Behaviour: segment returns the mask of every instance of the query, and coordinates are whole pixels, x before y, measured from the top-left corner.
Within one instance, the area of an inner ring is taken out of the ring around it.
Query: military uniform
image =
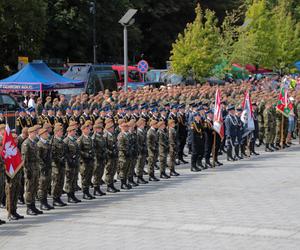
[[[204,122],[204,134],[205,140],[204,153],[205,163],[205,167],[212,167],[211,163],[210,162],[210,157],[212,152],[213,142],[213,121],[207,118]]]
[[[86,199],[91,199],[95,198],[89,192],[89,188],[91,184],[92,177],[94,168],[94,158],[95,154],[94,150],[93,141],[91,137],[85,135],[81,135],[78,139],[77,142],[79,147],[82,163],[80,167],[80,172],[82,183],[82,187],[85,200]]]
[[[129,189],[130,187],[127,183],[127,181],[130,169],[130,143],[130,137],[128,133],[126,132],[120,132],[118,135],[118,155],[119,153],[118,162],[119,176],[121,180],[121,188],[124,189]]]
[[[102,194],[104,193],[98,191],[100,191],[100,186],[102,183],[102,179],[104,172],[105,165],[106,149],[106,141],[104,138],[103,133],[94,133],[92,137],[95,151],[95,165],[93,175],[93,185],[95,189],[98,193]],[[96,192],[94,192],[95,196]]]
[[[236,157],[233,157],[232,152],[232,150],[235,150],[236,153],[239,146],[239,141],[238,143],[239,137],[239,129],[240,127],[238,118],[234,115],[228,114],[225,119],[225,130],[227,149],[227,160],[236,160]]]
[[[150,177],[154,177],[154,170],[157,159],[158,153],[158,138],[156,130],[154,128],[150,128],[147,133],[147,137],[148,155],[148,173]]]
[[[258,140],[259,138],[259,145],[262,144],[265,137],[265,133],[264,120],[264,115],[263,115],[265,107],[265,102],[263,101],[261,101],[258,107],[258,113],[257,117],[259,129]]]
[[[69,124],[69,122],[66,116],[56,116],[55,119],[54,123],[56,124],[58,123],[62,124],[63,128],[63,132],[65,135],[68,126]]]
[[[193,171],[198,171],[202,170],[197,167],[197,162],[200,162],[202,165],[202,159],[204,155],[204,142],[205,144],[204,129],[203,123],[201,120],[198,122],[196,120],[191,124],[191,128],[192,148],[191,167],[192,172]]]
[[[134,182],[133,177],[134,179],[135,168],[137,161],[138,154],[137,143],[137,135],[136,130],[134,130],[129,132],[129,145],[130,145],[129,149],[130,155],[129,154],[130,159],[129,160],[129,167],[128,176],[129,184],[130,184],[134,186],[138,185]]]
[[[186,143],[187,135],[187,131],[185,114],[181,113],[178,113],[178,118],[177,116],[178,122],[177,132],[178,134],[178,159],[185,163],[187,163],[187,162],[183,160],[184,150],[185,145]]]
[[[68,195],[68,201],[71,202],[77,202],[81,201],[79,200],[75,197],[75,193],[77,185],[77,180],[76,175],[78,175],[79,164],[80,158],[80,151],[76,139],[70,136],[68,136],[63,140],[65,144],[65,155],[67,166],[66,164],[65,174],[66,178],[65,183],[65,188],[64,188]]]
[[[274,140],[274,134],[272,131],[273,128],[275,127],[276,123],[274,123],[274,115],[272,111],[272,108],[266,108],[263,113],[264,125],[265,137],[266,151],[274,151],[270,148],[270,144],[272,144]]]
[[[37,148],[38,162],[40,172],[38,190],[38,196],[41,203],[41,209],[49,210],[51,207],[47,202],[47,195],[48,191],[51,186],[51,171],[52,173],[51,164],[52,159],[51,152],[51,147],[50,143],[42,138],[41,137],[37,144]]]
[[[169,139],[169,160],[168,164],[170,171],[171,175],[175,170],[175,162],[176,158],[177,146],[176,132],[175,128],[170,128],[169,131],[169,135],[168,133]]]
[[[114,175],[116,174],[117,168],[118,155],[117,140],[114,134],[111,133],[105,130],[104,137],[106,141],[107,148],[106,149],[106,155],[107,159],[105,167],[106,174],[105,179],[105,181],[108,187],[108,191],[111,192],[115,192],[119,191],[114,187]]]
[[[160,173],[160,177],[163,178],[169,178],[169,176],[165,173],[167,166],[167,158],[168,154],[169,144],[168,134],[165,129],[159,129],[158,131],[159,151],[159,155]]]
[[[35,198],[37,194],[38,187],[39,173],[38,157],[37,150],[37,146],[36,142],[31,140],[32,139],[27,138],[23,143],[21,149],[22,154],[22,158],[24,162],[24,166],[25,188],[25,202],[27,206],[27,213],[33,212],[37,210],[35,206]]]
[[[138,152],[137,165],[137,175],[140,180],[143,176],[144,168],[146,163],[147,153],[147,134],[145,129],[138,128],[137,131],[137,148]]]
[[[23,117],[19,116],[16,120],[16,131],[17,135],[20,135],[22,131],[22,129],[26,127],[30,127],[30,125],[27,118],[25,116]]]
[[[60,198],[62,194],[63,190],[65,175],[65,156],[66,154],[65,149],[65,145],[62,139],[63,138],[58,138],[54,136],[52,144],[52,186],[51,184],[52,189],[51,191],[54,203],[54,205],[63,206],[66,204],[62,202]]]

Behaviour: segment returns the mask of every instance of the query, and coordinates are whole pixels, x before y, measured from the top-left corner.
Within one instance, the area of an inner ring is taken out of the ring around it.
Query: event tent
[[[25,67],[15,74],[7,78],[0,81],[0,90],[19,91],[41,91],[39,92],[45,91],[61,89],[76,88],[84,88],[84,82],[70,79],[64,77],[58,74],[53,71],[43,62],[38,63],[28,63]]]

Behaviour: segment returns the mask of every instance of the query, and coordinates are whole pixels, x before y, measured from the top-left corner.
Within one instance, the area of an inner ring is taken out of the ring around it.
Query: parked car
[[[16,100],[9,94],[4,93],[0,93],[0,111],[2,111],[3,112],[5,117],[7,117],[7,123],[9,124],[10,128],[15,128],[16,113],[17,113],[20,107],[20,106]]]
[[[66,73],[63,76],[70,79],[76,80],[80,80],[85,82],[84,89],[73,89],[59,90],[58,92],[67,96],[67,99],[71,95],[76,95],[80,93],[85,92],[89,94],[94,94],[98,92],[103,90],[108,89],[112,91],[117,90],[117,81],[115,72],[112,70],[110,65],[102,65],[82,64],[78,64],[70,67]]]

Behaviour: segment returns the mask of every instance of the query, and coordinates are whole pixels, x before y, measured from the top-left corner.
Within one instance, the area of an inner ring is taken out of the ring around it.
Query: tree
[[[292,66],[300,57],[300,22],[297,23],[293,16],[291,10],[290,12],[292,3],[288,0],[280,0],[278,4],[273,11],[273,21],[275,25],[274,34],[275,39],[276,43],[275,48],[275,54],[273,62],[275,67],[281,72],[289,68],[294,67]]]
[[[213,67],[221,61],[220,52],[220,31],[217,25],[217,19],[214,12],[206,9],[204,17],[200,5],[198,4],[195,11],[196,13],[196,17],[193,23],[188,23],[183,35],[179,34],[171,52],[171,62],[172,70],[176,73],[186,76],[191,74],[198,79],[209,76],[212,72]]]
[[[2,70],[4,65],[8,65],[12,69],[16,69],[18,56],[27,56],[31,59],[35,59],[39,57],[43,42],[46,28],[46,11],[47,5],[45,1],[41,0],[28,0],[25,5],[23,0],[2,0],[0,3],[0,48],[1,46],[0,63]]]
[[[250,63],[258,66],[262,65],[266,67],[273,67],[274,49],[275,44],[273,30],[274,32],[274,23],[272,17],[272,13],[267,4],[267,0],[254,0],[247,10],[244,23],[239,29],[238,40],[234,46],[234,51],[232,56],[232,60],[240,63],[244,64]]]

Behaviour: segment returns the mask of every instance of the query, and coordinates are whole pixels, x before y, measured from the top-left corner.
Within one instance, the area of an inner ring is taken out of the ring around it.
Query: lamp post
[[[97,52],[96,49],[97,51],[96,35],[96,5],[95,1],[91,1],[93,2],[90,2],[90,12],[93,16],[93,63],[96,64],[97,62],[97,55],[96,57]]]
[[[124,89],[126,93],[128,89],[128,37],[127,28],[135,23],[135,19],[133,18],[137,11],[136,9],[129,9],[126,13],[119,21],[119,22],[124,28],[123,32],[124,38]]]

